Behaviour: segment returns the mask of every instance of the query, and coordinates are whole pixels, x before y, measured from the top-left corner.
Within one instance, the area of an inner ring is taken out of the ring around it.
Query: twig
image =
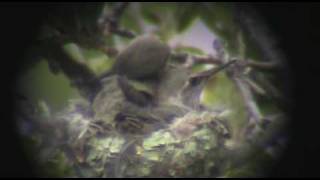
[[[260,126],[263,119],[263,117],[254,99],[254,96],[248,83],[247,83],[243,73],[245,69],[243,66],[236,66],[240,64],[236,64],[233,66],[226,70],[229,77],[235,84],[235,85],[239,91],[241,97],[245,107],[247,114],[248,118],[248,122],[247,127],[246,127],[244,132],[246,137],[250,139],[260,130]]]
[[[220,60],[216,58],[215,58],[212,56],[203,57],[199,56],[192,56],[192,59],[194,63],[199,64],[222,64]]]
[[[223,61],[219,58],[214,57],[210,55],[206,56],[202,56],[190,55],[186,53],[173,53],[171,56],[171,58],[175,61],[182,63],[186,63],[189,61],[188,60],[192,62],[189,62],[188,66],[191,66],[195,64],[213,64],[218,65],[222,64]],[[237,61],[239,61],[237,63],[242,66],[251,67],[258,70],[274,70],[280,67],[280,64],[275,62],[261,62],[250,60],[242,60],[238,59]]]
[[[280,64],[276,62],[261,62],[250,60],[241,60],[243,61],[242,63],[246,66],[247,66],[260,70],[275,70],[279,68],[280,66]]]
[[[136,36],[135,33],[132,32],[128,30],[122,29],[121,29],[118,27],[110,26],[109,28],[109,32],[113,33],[120,36],[128,38],[134,38]]]
[[[237,87],[244,102],[249,118],[249,124],[257,124],[261,122],[262,118],[262,116],[254,100],[252,93],[247,85],[243,79],[238,77],[232,76],[231,77],[231,78],[235,83]]]
[[[249,78],[245,78],[244,80],[256,94],[265,95],[267,94],[267,92],[255,82],[253,81]]]
[[[213,68],[209,70],[198,73],[191,75],[189,79],[188,78],[188,82],[183,89],[181,93],[182,100],[184,104],[195,109],[197,109],[201,108],[200,101],[200,97],[202,90],[204,82],[214,75],[221,71],[222,70],[228,67],[232,64],[236,62],[236,59],[225,64],[218,66],[220,67]]]
[[[235,84],[239,91],[243,101],[248,115],[249,121],[249,126],[260,124],[263,117],[254,99],[251,89],[257,90],[261,93],[266,93],[256,84],[252,84],[252,81],[248,82],[248,79],[243,76],[244,71],[246,67],[251,66],[256,68],[265,69],[271,69],[277,66],[275,63],[261,63],[252,61],[238,60],[235,59],[228,62],[221,66],[221,68],[208,70],[208,71],[201,72],[191,76],[189,86],[192,85],[196,86],[199,84],[198,80],[205,79],[212,76],[214,74],[229,65],[235,64],[226,70],[229,77]],[[221,65],[225,60],[211,57],[213,56],[202,57],[198,56],[191,56],[191,65],[196,63],[213,64],[217,64]],[[173,59],[182,62],[186,63],[189,55],[185,54],[174,54]],[[251,134],[255,129],[251,129],[253,130],[247,134]]]
[[[129,4],[129,2],[122,2],[120,3],[115,5],[113,12],[113,16],[118,23],[120,18],[123,14],[124,12],[124,11],[127,7]]]
[[[234,82],[239,91],[242,98],[248,115],[249,121],[249,126],[254,125],[254,126],[261,123],[263,117],[254,99],[251,89],[256,91],[262,94],[265,94],[265,91],[256,84],[244,77],[243,73],[246,67],[250,66],[256,68],[265,70],[269,70],[277,68],[278,64],[274,63],[270,63],[256,62],[251,60],[247,61],[243,60],[232,60],[225,64],[220,67],[225,68],[222,66],[228,66],[231,64],[236,63],[232,67],[227,70],[229,76]],[[223,59],[215,59],[210,56],[206,57],[208,58],[204,58],[194,57],[192,59],[193,63],[197,63],[214,64],[222,64]],[[209,71],[202,72],[189,79],[193,80],[193,81],[200,78],[212,76],[212,74],[215,74],[214,70],[207,70]],[[256,129],[251,129],[247,131],[250,136],[253,132],[258,129],[254,128]],[[217,72],[219,71],[221,70],[217,70]]]
[[[115,5],[111,13],[111,14],[103,16],[99,21],[99,27],[100,27],[102,32],[108,33],[113,33],[123,37],[132,38],[134,38],[136,35],[132,32],[128,30],[124,29],[122,29],[119,27],[119,23],[122,15],[123,15],[124,11],[127,7],[130,4],[127,2],[122,2]]]
[[[192,80],[201,79],[205,79],[210,77],[224,69],[235,63],[236,63],[237,60],[233,60],[228,62],[224,64],[223,64],[216,68],[213,68],[209,70],[198,73],[195,74],[191,76],[189,80],[192,81]]]
[[[222,61],[210,55],[208,56],[200,56],[190,55],[186,53],[172,53],[171,56],[172,60],[182,63],[187,63],[189,59],[191,61],[188,66],[191,66],[195,64],[222,64]]]

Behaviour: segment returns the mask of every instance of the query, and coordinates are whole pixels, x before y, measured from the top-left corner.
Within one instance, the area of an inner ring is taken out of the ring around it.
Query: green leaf
[[[189,46],[178,46],[176,49],[175,47],[175,51],[179,53],[184,53],[182,52],[186,53],[189,53],[195,55],[204,55],[205,53],[200,49],[195,47]]]
[[[175,13],[176,20],[177,24],[177,32],[180,33],[188,29],[196,17],[198,17],[198,13],[199,7],[197,3],[191,2],[187,2],[189,3],[185,3],[181,4]]]
[[[175,12],[176,12],[178,8],[178,4],[176,3],[170,2],[172,3],[141,3],[141,10],[142,16],[146,22],[148,22],[154,25],[158,26],[158,30],[157,34],[160,38],[162,41],[167,42],[170,38],[176,34],[177,20],[175,16]]]
[[[83,56],[84,54],[86,61],[87,59],[86,63],[91,70],[97,74],[99,74],[111,68],[114,62],[115,62],[114,58],[111,58],[102,52],[98,50],[92,49],[83,49]]]
[[[72,168],[67,162],[67,158],[65,154],[61,151],[58,151],[52,158],[47,160],[43,166],[45,173],[46,176],[53,177],[67,177],[73,174],[72,169]]]
[[[245,53],[245,57],[256,60],[261,60],[262,58],[261,49],[260,51],[259,46],[258,46],[252,41],[253,40],[249,38],[249,34],[243,33],[242,36],[243,34],[243,39],[244,43],[246,46]]]
[[[39,108],[40,112],[41,115],[45,118],[49,118],[51,115],[50,109],[48,105],[44,100],[40,100],[38,103]]]
[[[234,15],[231,10],[231,6],[229,4],[223,3],[202,3],[201,6],[200,17],[210,30],[219,36],[219,38],[223,40],[226,51],[233,55],[235,55],[237,51],[237,45],[238,47],[237,38],[238,26],[236,26],[234,19]]]
[[[48,61],[43,60],[39,62],[33,67],[19,77],[18,82],[18,87],[30,100],[33,104],[37,104],[38,100],[43,100],[50,105],[50,109],[51,113],[55,113],[56,111],[60,110],[67,105],[66,99],[74,97],[80,97],[78,90],[70,86],[70,81],[65,75],[61,73],[56,75],[51,72],[48,65]]]
[[[184,147],[184,152],[186,153],[191,155],[189,156],[193,156],[194,157],[198,150],[197,147],[197,143],[193,141],[189,141],[191,142],[187,142]]]
[[[149,175],[151,171],[149,167],[145,166],[141,168],[141,171],[144,176],[145,176]]]
[[[175,143],[176,141],[173,137],[169,132],[165,132],[160,130],[154,133],[148,138],[144,140],[143,144],[143,148],[146,150],[151,150],[156,147],[162,145]]]
[[[159,153],[154,151],[150,151],[152,152],[144,152],[143,156],[148,160],[153,161],[160,161],[160,159],[161,157]]]
[[[142,16],[147,23],[148,21],[148,23],[157,25],[160,24],[161,20],[159,16],[155,13],[149,10],[149,8],[143,8],[142,11]]]
[[[139,12],[135,9],[134,10],[133,6],[128,6],[121,18],[121,27],[128,29],[135,32],[135,33],[140,34],[142,31],[141,27],[139,26],[139,22],[141,18],[141,16]]]
[[[112,141],[112,142],[109,148],[111,153],[119,153],[121,149],[121,148],[125,141],[123,140],[125,139],[119,138],[114,138]]]
[[[140,4],[141,5],[141,9],[142,17],[148,22],[152,24],[158,25],[162,22],[161,15],[162,17],[169,12],[175,12],[177,8],[177,3],[173,2],[168,3],[154,2],[145,2]]]
[[[153,91],[152,86],[147,83],[139,81],[133,80],[129,80],[129,84],[135,89],[139,91],[148,92],[146,93],[153,94]]]
[[[77,44],[73,43],[68,43],[64,45],[64,48],[67,53],[75,60],[81,63],[85,63],[86,60],[81,49]]]

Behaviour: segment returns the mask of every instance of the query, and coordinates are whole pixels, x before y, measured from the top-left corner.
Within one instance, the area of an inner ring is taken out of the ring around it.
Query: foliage
[[[21,80],[22,86],[21,90],[31,97],[31,104],[35,105],[36,113],[30,117],[22,117],[23,121],[32,124],[32,134],[25,135],[28,142],[35,143],[33,152],[40,152],[37,161],[44,169],[45,176],[71,177],[252,177],[259,176],[263,171],[259,163],[269,164],[273,159],[272,155],[268,154],[264,148],[264,142],[268,142],[273,133],[278,132],[276,127],[270,126],[267,132],[258,133],[254,143],[247,143],[243,134],[243,129],[247,126],[248,115],[239,90],[227,72],[221,72],[209,78],[200,85],[200,109],[190,107],[183,103],[181,99],[190,97],[182,97],[181,92],[185,86],[192,84],[188,76],[213,68],[217,65],[195,64],[190,68],[174,65],[164,70],[159,83],[135,80],[128,80],[128,85],[138,97],[147,98],[156,96],[158,103],[141,107],[128,100],[126,92],[121,87],[117,75],[105,78],[100,89],[93,100],[83,99],[75,88],[71,86],[68,77],[63,74],[50,73],[49,65],[42,61]],[[146,26],[156,26],[155,32],[164,42],[168,42],[177,34],[187,31],[196,18],[200,18],[222,43],[225,53],[222,58],[236,57],[241,59],[250,58],[257,60],[261,58],[259,52],[235,21],[232,6],[225,3],[194,3],[188,2],[183,4],[177,3],[131,3],[121,16],[120,27],[132,31],[136,34],[143,34]],[[76,62],[85,66],[96,75],[100,74],[110,69],[116,60],[93,45],[77,41],[80,36],[75,35],[74,40],[64,42],[63,47],[67,54]],[[111,34],[107,34],[100,38],[105,40],[106,46],[120,49],[127,46],[131,39]],[[88,9],[85,14],[91,15],[79,17],[84,27],[91,28],[102,8],[98,5]],[[271,99],[266,100],[258,97],[256,101],[264,115],[280,111]],[[195,47],[182,45],[174,48],[174,53],[185,53],[191,56],[207,56],[203,50]],[[247,149],[251,149],[250,156],[235,156],[237,150],[242,152],[244,141]],[[72,19],[68,18],[63,22],[69,24],[65,28],[71,28],[69,33],[77,30]],[[106,3],[104,11],[109,13],[116,3]],[[257,74],[264,78],[265,74]],[[32,118],[32,122],[25,120]],[[128,116],[122,117],[123,113]]]

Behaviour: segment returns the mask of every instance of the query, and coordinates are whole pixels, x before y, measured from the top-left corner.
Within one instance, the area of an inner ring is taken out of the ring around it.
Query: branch
[[[281,67],[281,64],[280,64],[276,62],[261,62],[250,60],[240,60],[242,61],[241,64],[243,64],[245,66],[251,67],[258,70],[269,70],[267,71],[275,70]]]
[[[69,19],[69,15],[72,20],[77,20],[79,14],[77,11],[73,11],[65,16],[62,14],[58,14],[57,18],[53,17],[56,23],[50,23],[49,21],[48,27],[45,32],[46,33],[44,37],[40,38],[38,43],[41,54],[43,56],[47,59],[51,69],[57,72],[60,70],[68,77],[72,84],[79,90],[81,95],[90,100],[94,97],[96,92],[101,88],[101,83],[96,78],[94,73],[85,65],[73,60],[63,49],[63,44],[70,42],[74,42],[83,47],[93,47],[101,50],[110,56],[116,56],[118,53],[117,49],[105,47],[105,43],[101,41],[102,33],[99,24],[98,25],[87,27],[91,29],[85,29],[81,30],[73,28],[73,24],[63,24],[66,23],[63,19]],[[134,37],[134,34],[128,31],[119,28],[119,21],[124,12],[125,8],[129,5],[126,1],[125,3],[117,3],[114,8],[110,16],[105,16],[102,22],[106,22],[102,28],[111,27],[108,29],[116,34],[128,37]],[[79,23],[74,22],[76,26],[80,26]]]
[[[113,16],[115,20],[115,21],[119,22],[119,20],[123,14],[125,9],[126,9],[129,4],[129,2],[122,2],[120,3],[115,5],[114,9],[113,10]]]
[[[272,63],[263,63],[257,62],[250,60],[242,60],[234,59],[226,63],[222,63],[226,61],[222,58],[215,58],[211,56],[191,56],[187,54],[174,54],[172,59],[184,63],[188,63],[189,59],[189,65],[191,66],[197,63],[204,64],[217,64],[222,66],[216,70],[212,69],[207,71],[201,72],[190,77],[189,86],[199,86],[199,80],[206,79],[222,69],[230,65],[233,65],[226,70],[229,77],[235,84],[238,89],[244,103],[247,113],[249,121],[249,125],[246,132],[250,135],[257,129],[256,125],[261,123],[263,117],[254,99],[254,95],[252,94],[251,89],[260,91],[261,94],[265,92],[260,90],[262,89],[256,85],[249,82],[247,78],[245,78],[244,73],[246,67],[250,66],[255,68],[266,69],[270,70],[271,69],[276,68],[278,64]]]
[[[213,55],[202,56],[190,55],[186,53],[173,53],[171,56],[172,59],[180,63],[188,63],[189,68],[190,67],[195,64],[212,64],[221,65],[223,61],[221,59],[211,56]],[[237,59],[238,62],[237,63],[242,66],[251,67],[258,70],[275,70],[279,68],[280,66],[280,64],[276,62],[259,62],[251,60],[243,60]]]
[[[247,65],[258,69],[271,70],[275,69],[279,67],[279,63],[273,62],[262,62],[250,61],[250,59],[247,63],[249,64]]]
[[[204,82],[214,75],[228,67],[232,64],[236,62],[236,60],[227,63],[211,69],[209,70],[194,74],[190,76],[188,80],[188,84],[183,88],[181,95],[183,103],[188,106],[192,108],[197,109],[201,108],[200,101],[200,97],[204,83]]]
[[[189,86],[199,86],[201,81],[207,79],[221,70],[233,64],[234,65],[227,69],[227,73],[229,77],[235,84],[238,89],[244,103],[249,119],[249,123],[248,134],[251,134],[255,129],[250,129],[250,126],[260,124],[263,118],[261,113],[254,99],[254,95],[252,94],[251,89],[259,92],[263,94],[265,93],[257,84],[253,84],[247,81],[249,80],[243,76],[244,71],[246,67],[251,66],[257,68],[270,70],[271,69],[277,67],[277,65],[273,63],[261,63],[252,61],[238,60],[235,59],[223,64],[224,59],[218,59],[211,56],[205,56],[207,57],[199,56],[191,56],[191,57],[187,54],[174,54],[172,59],[180,62],[187,63],[189,58],[189,67],[197,63],[204,64],[217,64],[221,67],[212,69],[192,75],[189,80]]]
[[[237,62],[237,60],[234,60],[230,61],[226,63],[219,66],[220,67],[213,68],[209,70],[198,73],[195,74],[191,76],[189,80],[191,81],[199,79],[206,79],[213,76],[214,75],[228,67],[233,64]]]
[[[238,77],[232,76],[231,77],[231,78],[235,83],[237,87],[244,102],[245,107],[247,111],[249,118],[249,124],[257,124],[261,122],[262,116],[254,100],[252,93],[247,85],[243,79]]]
[[[259,85],[255,82],[249,78],[248,77],[243,80],[250,86],[250,87],[254,93],[261,95],[265,95],[267,94],[266,90],[265,90]]]
[[[181,63],[188,63],[189,68],[190,67],[195,64],[222,64],[222,62],[221,60],[210,55],[206,56],[202,56],[190,55],[186,53],[172,53],[171,56],[172,60]]]
[[[109,26],[109,27],[108,31],[112,33],[123,37],[130,38],[130,39],[135,37],[136,36],[135,33],[132,32],[128,30],[124,29],[120,29],[119,27]]]
[[[112,11],[109,15],[107,14],[102,17],[101,18],[99,21],[99,26],[102,32],[107,33],[113,33],[123,37],[132,38],[134,38],[136,35],[132,32],[128,30],[120,28],[119,26],[120,22],[120,20],[125,10],[129,4],[128,2],[122,2],[115,5]]]

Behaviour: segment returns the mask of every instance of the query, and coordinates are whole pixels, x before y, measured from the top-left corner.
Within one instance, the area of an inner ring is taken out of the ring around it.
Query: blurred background
[[[259,39],[261,30],[256,30],[257,34],[250,32],[250,24],[244,24],[248,21],[234,20],[234,13],[242,10],[234,10],[234,4],[214,4],[216,5],[201,3],[170,4],[142,3],[143,4],[133,3],[125,12],[120,23],[122,28],[130,30],[133,34],[155,33],[172,48],[177,52],[181,52],[198,55],[211,55],[215,58],[222,54],[219,50],[224,49],[224,56],[242,58],[249,58],[256,61],[265,61],[269,59],[279,59],[284,60],[282,56],[278,57],[278,53],[282,55],[274,45],[273,41],[268,41],[269,36]],[[77,88],[70,86],[70,77],[66,77],[65,73],[51,73],[54,66],[44,59],[33,61],[28,58],[24,58],[26,53],[22,53],[20,59],[28,59],[27,63],[14,64],[20,69],[17,81],[19,85],[14,91],[18,90],[17,94],[22,94],[29,99],[31,103],[43,108],[48,108],[51,113],[60,112],[67,104],[69,99],[80,97],[82,92],[79,92]],[[211,106],[224,104],[234,110],[234,118],[231,118],[233,129],[241,128],[246,121],[245,108],[234,85],[222,73],[208,82],[201,97],[203,103]],[[86,39],[77,38],[75,34],[73,41],[66,42],[63,47],[65,51],[71,55],[75,60],[82,63],[97,75],[111,67],[114,60],[113,55],[108,55],[100,49],[96,48],[90,48],[83,46],[83,44],[90,45],[90,42],[84,42]],[[256,98],[261,110],[261,114],[269,114],[283,111],[273,99],[256,96]],[[285,91],[288,85],[276,80],[279,77],[283,78],[283,73],[267,75],[263,74],[269,81],[277,87],[280,87],[280,92],[286,92],[285,96],[290,96],[291,92]],[[106,36],[107,42],[121,51],[129,41],[128,38],[114,36]],[[100,4],[95,7],[101,7],[98,12],[104,12],[108,13],[108,8],[114,5],[110,4],[101,6]],[[56,6],[49,6],[50,12],[57,12],[57,17],[59,17],[59,8]],[[30,36],[30,41],[35,42],[31,37],[36,37],[44,31],[42,30],[33,31],[35,36]],[[194,67],[195,72],[207,69],[208,66]],[[283,37],[276,36],[281,42],[283,41]],[[74,5],[67,5],[68,8],[73,9]],[[86,7],[88,5],[80,5],[79,9]],[[267,25],[273,27],[272,23],[268,21]],[[26,52],[31,52],[29,44]],[[270,28],[278,34],[279,30]],[[68,23],[59,26],[67,27]],[[89,18],[89,23],[95,21]],[[28,8],[20,5],[21,9]],[[39,11],[44,8],[40,5]],[[36,22],[33,27],[38,27]],[[238,28],[242,26],[248,27],[246,28]],[[93,19],[98,16],[92,15]],[[48,17],[55,17],[53,14]],[[267,5],[264,7],[272,8]]]

